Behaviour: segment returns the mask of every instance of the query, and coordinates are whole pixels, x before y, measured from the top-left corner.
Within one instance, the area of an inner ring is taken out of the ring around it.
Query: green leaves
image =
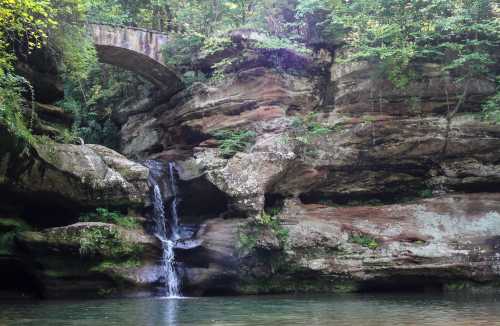
[[[500,19],[493,15],[493,2],[489,0],[444,1],[440,0],[356,0],[335,5],[329,22],[332,29],[344,31],[344,41],[358,52],[349,60],[367,60],[381,63],[386,77],[398,88],[404,88],[416,75],[413,67],[419,61],[435,62],[442,65],[444,71],[450,72],[453,76],[481,77],[488,75],[494,62],[491,55],[499,48]]]
[[[219,145],[220,154],[225,158],[229,158],[233,156],[238,152],[245,151],[253,142],[255,138],[256,134],[254,131],[244,130],[237,131],[229,130],[219,130],[213,134],[214,138],[218,141]]]
[[[140,226],[136,219],[132,217],[125,216],[119,212],[115,211],[110,211],[105,208],[97,208],[95,212],[93,213],[82,214],[80,217],[80,222],[98,222],[109,223],[121,226],[128,229],[132,229],[137,228]]]
[[[482,107],[482,112],[484,119],[493,123],[500,123],[500,76],[497,76],[496,81],[497,86],[496,93],[489,98]]]

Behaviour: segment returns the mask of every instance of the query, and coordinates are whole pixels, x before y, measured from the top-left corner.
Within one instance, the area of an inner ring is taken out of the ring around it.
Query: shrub
[[[119,212],[115,211],[110,211],[105,208],[97,208],[95,212],[83,214],[81,215],[79,220],[82,222],[98,222],[109,223],[121,226],[128,229],[132,229],[137,228],[140,226],[137,220],[133,217],[125,216]]]
[[[238,152],[244,151],[253,143],[256,136],[255,132],[246,130],[235,131],[231,130],[221,130],[214,133],[213,135],[220,145],[218,145],[221,155],[225,158],[230,158]]]

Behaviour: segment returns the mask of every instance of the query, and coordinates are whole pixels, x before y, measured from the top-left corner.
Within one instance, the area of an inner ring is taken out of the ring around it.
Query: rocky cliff
[[[337,63],[342,54],[322,50],[314,55],[306,56],[284,49],[257,49],[241,44],[246,36],[233,37],[239,52],[223,52],[205,60],[221,60],[226,56],[238,56],[224,71],[224,78],[211,85],[196,83],[166,100],[145,100],[117,110],[121,127],[121,152],[130,159],[176,161],[180,192],[180,223],[195,229],[190,246],[178,246],[176,254],[185,292],[196,294],[314,292],[334,292],[403,289],[421,290],[429,288],[451,290],[470,288],[495,289],[500,275],[500,127],[486,123],[477,116],[482,101],[494,91],[494,85],[485,80],[474,80],[461,110],[451,120],[448,114],[459,100],[463,85],[448,84],[435,65],[421,64],[421,78],[403,90],[394,88],[389,81],[376,77],[376,66],[368,63]],[[117,153],[97,145],[57,145],[51,149],[37,147],[21,165],[20,153],[3,155],[0,169],[4,193],[17,198],[46,198],[45,203],[66,204],[77,211],[104,206],[131,208],[147,217],[148,198],[147,169]],[[54,250],[79,261],[78,244],[64,235],[70,233],[78,239],[88,225],[77,224],[19,236],[20,247],[41,258],[53,256]],[[126,271],[112,267],[113,273],[139,286],[153,286],[157,280],[145,276],[159,245],[139,229],[131,239],[123,229],[110,237],[140,244],[144,249],[136,265],[124,264]],[[85,276],[111,277],[108,270],[97,269],[92,259]],[[46,223],[52,227],[70,224],[77,221],[69,219],[65,223]],[[58,269],[46,263],[46,272]],[[89,225],[96,229],[114,226]],[[97,257],[109,258],[104,250]],[[37,219],[32,208],[28,216]]]
[[[449,289],[490,286],[498,281],[498,238],[500,227],[498,196],[500,181],[500,127],[481,121],[478,114],[482,100],[494,91],[494,85],[484,80],[473,80],[469,94],[459,113],[450,120],[448,112],[457,105],[464,85],[450,84],[435,65],[422,63],[420,78],[402,91],[377,75],[377,67],[368,63],[336,63],[347,54],[319,52],[315,58],[304,57],[290,50],[245,49],[238,62],[227,68],[223,82],[210,86],[196,84],[151,111],[130,116],[122,128],[123,149],[128,155],[178,161],[185,196],[191,199],[181,207],[181,217],[190,221],[195,206],[205,205],[204,219],[197,216],[199,248],[178,252],[182,263],[185,288],[196,293],[279,293],[293,291],[359,291],[377,289]],[[253,135],[235,155],[226,155],[227,140],[248,131]],[[201,202],[221,193],[227,198],[226,211],[217,216],[208,212],[213,208]],[[197,190],[193,185],[206,185]]]

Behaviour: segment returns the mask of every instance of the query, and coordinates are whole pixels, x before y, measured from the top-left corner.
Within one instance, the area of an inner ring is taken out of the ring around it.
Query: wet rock
[[[217,294],[234,292],[236,288],[239,271],[239,264],[237,247],[238,245],[238,228],[243,220],[235,220],[213,219],[203,224],[197,236],[199,243],[197,247],[190,250],[176,252],[176,257],[183,265],[183,289],[189,293],[200,295],[212,293]]]
[[[110,224],[95,222],[85,222],[62,227],[52,228],[37,232],[24,232],[18,235],[16,239],[19,247],[23,252],[24,261],[31,257],[33,264],[36,268],[32,271],[36,276],[43,297],[93,296],[127,295],[139,291],[151,291],[158,280],[156,259],[160,254],[160,245],[157,239],[147,234],[141,229],[126,229]]]

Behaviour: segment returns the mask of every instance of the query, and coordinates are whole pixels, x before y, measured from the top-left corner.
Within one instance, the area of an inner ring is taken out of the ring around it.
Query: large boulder
[[[86,208],[115,206],[140,207],[145,207],[149,203],[148,188],[148,182],[149,170],[142,165],[131,161],[116,152],[99,145],[83,145],[61,144],[50,142],[44,144],[38,143],[31,145],[24,144],[4,130],[1,136],[2,144],[6,145],[1,147],[0,182],[0,187],[8,196],[21,198],[27,202],[43,198],[47,201],[61,206]]]
[[[333,207],[322,205],[303,205],[294,201],[287,201],[281,217],[288,222],[289,237],[286,250],[279,268],[268,276],[272,279],[320,279],[334,287],[337,282],[355,285],[352,290],[383,287],[387,284],[403,288],[407,286],[416,288],[432,284],[444,286],[460,281],[469,281],[478,283],[497,282],[499,275],[498,245],[500,230],[499,194],[479,193],[464,195],[452,195],[422,200],[413,203],[377,206]]]
[[[143,291],[151,291],[159,280],[157,259],[161,253],[159,241],[154,237],[145,233],[142,228],[126,229],[115,225],[96,222],[85,222],[62,227],[51,228],[36,232],[22,232],[16,238],[18,253],[22,252],[25,261],[32,261],[32,273],[40,285],[41,295],[46,297],[91,296],[126,295],[137,293]]]

